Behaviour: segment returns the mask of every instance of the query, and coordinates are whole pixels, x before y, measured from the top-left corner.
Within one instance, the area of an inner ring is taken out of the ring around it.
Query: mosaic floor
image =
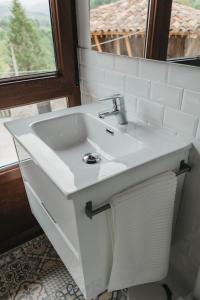
[[[71,276],[63,264],[52,246],[46,237],[43,235],[33,240],[26,243],[0,256],[0,300],[77,300],[85,300],[81,292],[73,280]],[[118,291],[111,294],[102,296],[100,300],[126,300],[126,293],[122,291]]]

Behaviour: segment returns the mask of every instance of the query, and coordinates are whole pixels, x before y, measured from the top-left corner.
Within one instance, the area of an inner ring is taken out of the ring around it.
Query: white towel
[[[114,196],[110,201],[111,207],[111,216],[110,221],[112,222],[113,232],[112,241],[113,239],[113,259],[110,278],[108,285],[108,291],[112,291],[122,289],[141,284],[158,281],[162,279],[166,276],[168,269],[171,236],[174,204],[177,182],[176,175],[172,172],[168,172],[152,178],[136,186]]]

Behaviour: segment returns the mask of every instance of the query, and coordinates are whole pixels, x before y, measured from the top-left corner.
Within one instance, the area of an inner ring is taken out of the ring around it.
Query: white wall
[[[145,121],[155,124],[157,126],[167,128],[172,134],[181,135],[193,142],[194,146],[190,155],[190,164],[193,166],[192,173],[187,176],[185,182],[177,229],[176,239],[172,249],[172,274],[175,274],[175,281],[177,285],[180,281],[181,288],[187,292],[193,288],[197,270],[200,263],[200,121],[200,68],[167,63],[163,62],[149,61],[142,59],[134,59],[107,54],[100,54],[88,49],[90,47],[89,34],[89,23],[88,0],[77,0],[79,32],[79,42],[80,72],[82,96],[82,103],[87,103],[108,95],[120,92],[125,96],[128,115],[136,113]]]

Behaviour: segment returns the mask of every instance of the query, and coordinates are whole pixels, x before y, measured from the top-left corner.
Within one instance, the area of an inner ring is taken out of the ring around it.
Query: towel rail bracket
[[[92,201],[88,201],[90,202],[87,202],[85,208],[85,212],[88,218],[92,219],[93,217],[94,216],[98,214],[111,208],[110,204],[107,204],[100,207],[96,209],[93,209],[93,205]]]
[[[106,204],[102,206],[95,209],[93,209],[93,205],[92,201],[90,201],[86,203],[85,210],[86,216],[91,219],[96,215],[111,208],[111,206],[110,204]],[[175,171],[176,176],[178,176],[180,175],[191,171],[191,166],[188,164],[183,160],[180,162],[180,166],[178,170],[179,171]]]
[[[185,173],[190,172],[191,172],[191,168],[192,169],[190,165],[188,164],[183,160],[180,162],[180,165],[179,170],[175,172],[176,176],[178,176]]]

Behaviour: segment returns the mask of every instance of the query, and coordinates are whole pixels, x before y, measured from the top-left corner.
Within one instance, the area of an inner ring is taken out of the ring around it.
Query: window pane
[[[0,0],[0,78],[5,78],[51,72],[56,70],[55,57],[52,32],[50,13],[49,0]]]
[[[168,58],[190,57],[199,56],[200,54],[200,0],[174,0],[173,2],[170,28],[168,50]]]
[[[91,39],[92,49],[101,52],[108,52],[120,55],[127,55],[131,57],[143,57],[144,53],[147,20],[148,4],[149,0],[90,0],[90,19]]]
[[[0,168],[4,167],[11,164],[15,163],[18,161],[17,156],[12,138],[12,137],[5,127],[4,128],[4,123],[8,121],[25,118],[44,113],[57,110],[66,109],[67,107],[67,102],[66,98],[62,98],[62,99],[53,100],[44,102],[38,104],[34,104],[25,106],[18,107],[6,110],[1,110],[0,113],[0,137],[1,135],[0,144]]]

